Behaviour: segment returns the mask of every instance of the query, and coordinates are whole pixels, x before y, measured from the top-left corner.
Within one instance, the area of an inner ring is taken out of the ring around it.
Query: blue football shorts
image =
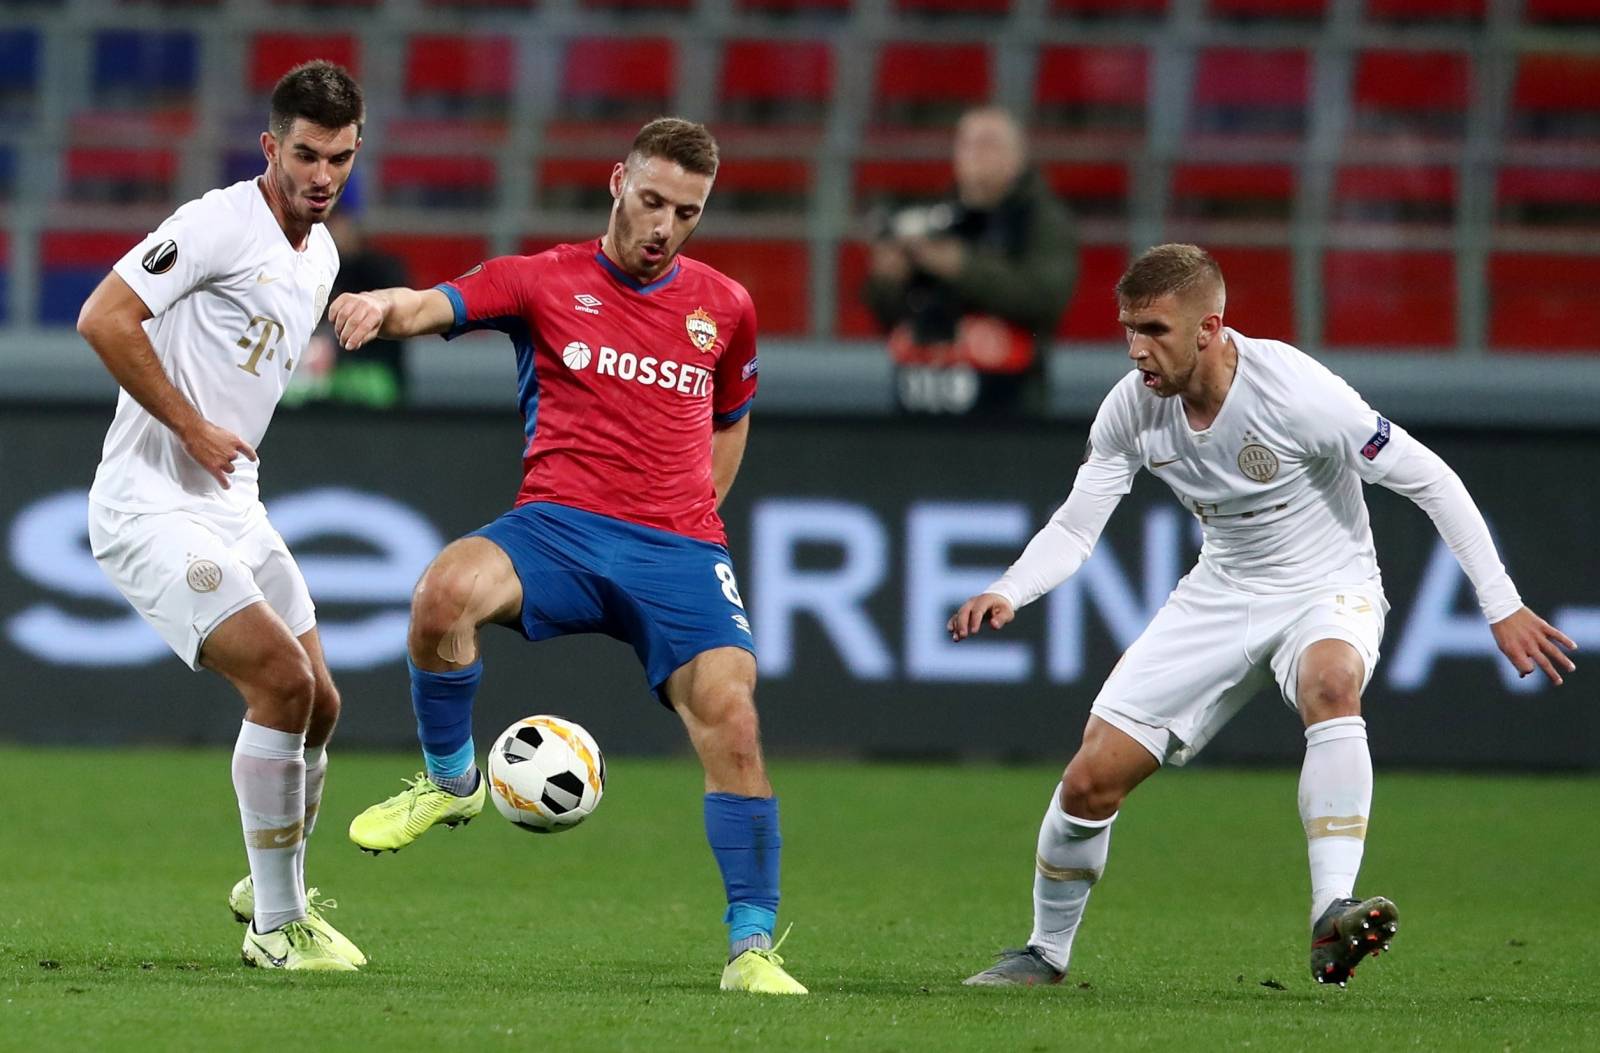
[[[534,502],[515,508],[468,536],[485,537],[506,552],[523,586],[523,603],[518,630],[534,641],[578,633],[599,632],[632,645],[659,700],[670,705],[662,692],[667,679],[677,669],[704,651],[731,645],[755,654],[753,639],[728,550],[721,545],[553,503]]]

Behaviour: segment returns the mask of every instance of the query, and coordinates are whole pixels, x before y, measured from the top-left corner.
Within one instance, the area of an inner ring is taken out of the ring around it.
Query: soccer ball
[[[578,824],[596,808],[604,791],[605,765],[602,753],[592,736],[578,724],[555,716],[537,715],[517,721],[497,737],[489,755],[488,774],[491,797],[499,813],[522,829],[538,833],[560,832]]]

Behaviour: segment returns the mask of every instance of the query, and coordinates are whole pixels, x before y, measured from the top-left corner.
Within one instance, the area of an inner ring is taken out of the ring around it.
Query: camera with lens
[[[879,238],[907,239],[936,237],[949,233],[956,224],[957,218],[954,207],[948,203],[941,203],[928,206],[908,207],[883,215],[879,223]]]

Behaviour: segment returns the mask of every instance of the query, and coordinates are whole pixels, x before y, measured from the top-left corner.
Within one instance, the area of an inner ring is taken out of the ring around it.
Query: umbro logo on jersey
[[[170,271],[175,263],[178,248],[173,240],[168,239],[153,247],[142,257],[141,264],[146,271],[153,275],[159,275]]]
[[[602,303],[598,298],[588,294],[575,294],[575,310],[599,316]]]

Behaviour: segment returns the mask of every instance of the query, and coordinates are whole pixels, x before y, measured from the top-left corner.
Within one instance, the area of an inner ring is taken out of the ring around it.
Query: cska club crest
[[[711,352],[715,345],[718,334],[718,328],[714,319],[704,308],[699,308],[685,317],[685,324],[689,337],[694,345],[702,352]]]

